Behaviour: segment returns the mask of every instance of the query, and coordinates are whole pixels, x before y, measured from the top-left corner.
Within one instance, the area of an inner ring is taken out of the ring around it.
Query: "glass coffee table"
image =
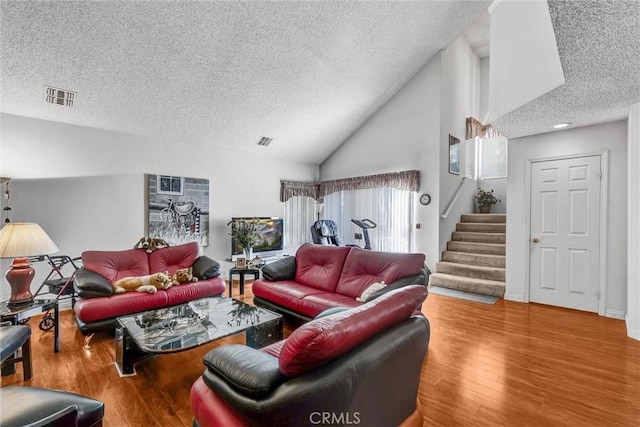
[[[184,304],[129,315],[117,318],[116,329],[116,366],[121,376],[135,375],[134,363],[142,359],[157,354],[180,352],[238,333],[245,332],[247,345],[257,349],[283,339],[283,319],[281,315],[231,298],[218,296],[195,300]]]

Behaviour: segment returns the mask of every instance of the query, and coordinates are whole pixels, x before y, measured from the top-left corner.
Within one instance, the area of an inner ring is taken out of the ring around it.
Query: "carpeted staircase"
[[[435,272],[430,275],[429,286],[435,286],[482,294],[503,297],[505,290],[505,254],[506,232],[506,214],[464,214],[456,227],[456,231],[452,233],[452,238],[447,244],[447,250],[443,252],[441,261],[436,264]]]

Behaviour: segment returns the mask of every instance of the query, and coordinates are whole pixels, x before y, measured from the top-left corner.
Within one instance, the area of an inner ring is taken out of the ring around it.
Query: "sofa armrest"
[[[196,259],[193,265],[193,275],[198,278],[205,280],[213,278],[220,276],[220,263],[208,257],[203,255]]]
[[[262,275],[264,279],[271,281],[294,280],[296,273],[296,260],[295,256],[290,256],[262,267]]]
[[[76,272],[74,279],[74,288],[77,294],[82,298],[90,298],[110,296],[114,295],[113,287],[108,280],[99,274],[81,267]]]
[[[394,282],[389,284],[382,289],[372,294],[365,302],[369,302],[390,291],[411,285],[422,285],[426,286],[428,283],[428,274],[423,268],[420,273],[413,275],[407,276]]]
[[[209,372],[221,377],[234,389],[243,395],[258,398],[267,395],[287,379],[280,373],[278,367],[278,359],[270,354],[242,345],[228,345],[209,351],[205,356],[203,361]]]

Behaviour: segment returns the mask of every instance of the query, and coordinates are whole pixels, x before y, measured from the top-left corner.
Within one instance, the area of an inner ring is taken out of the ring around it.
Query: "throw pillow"
[[[362,303],[366,302],[373,294],[379,291],[387,286],[383,280],[382,282],[377,283],[379,282],[374,283],[364,290],[359,297],[356,298],[356,301]]]

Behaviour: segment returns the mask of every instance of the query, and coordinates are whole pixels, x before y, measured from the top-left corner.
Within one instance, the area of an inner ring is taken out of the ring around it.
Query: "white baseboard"
[[[605,312],[605,317],[613,318],[623,320],[625,319],[626,313],[625,311],[618,310],[606,309]]]
[[[506,300],[518,302],[529,302],[525,300],[524,295],[520,294],[506,293],[505,294],[503,298]]]
[[[627,330],[627,336],[633,339],[640,341],[640,330],[631,330],[629,327],[628,313],[627,315],[626,313],[624,319],[626,324]]]

